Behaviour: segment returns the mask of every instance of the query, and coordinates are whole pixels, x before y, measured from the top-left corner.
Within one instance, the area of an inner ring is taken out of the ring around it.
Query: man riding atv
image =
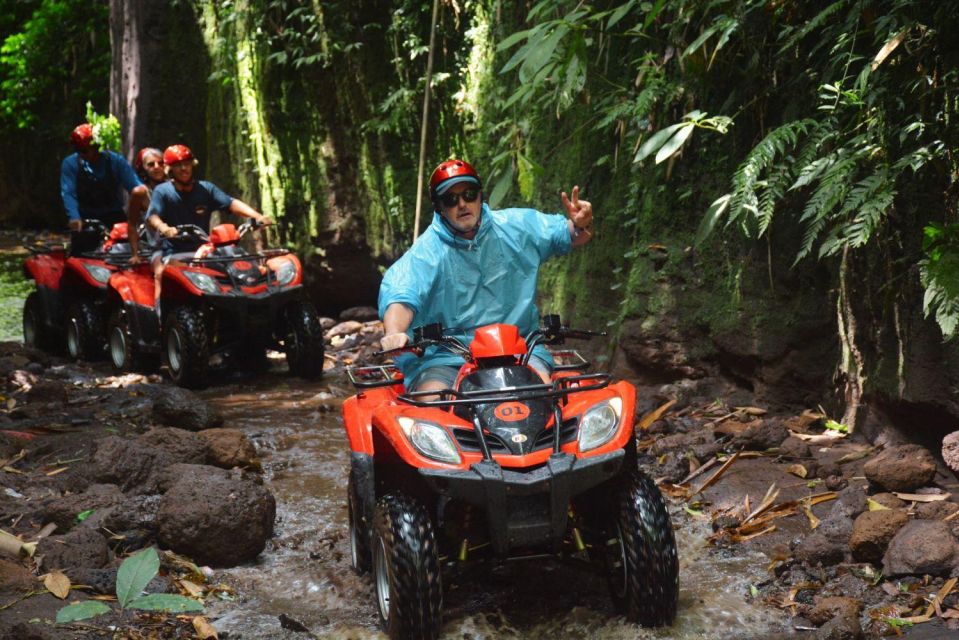
[[[76,127],[71,134],[71,141],[76,151],[64,159],[61,165],[60,183],[61,195],[71,231],[71,252],[75,255],[95,250],[102,239],[96,229],[84,234],[82,219],[100,220],[109,230],[114,223],[131,221],[136,222],[139,218],[139,213],[148,197],[147,189],[141,182],[126,159],[116,152],[100,149],[94,138],[93,128],[87,122]],[[121,188],[129,192],[129,201],[125,213],[121,193]]]
[[[210,230],[210,218],[213,210],[224,210],[241,217],[252,218],[258,226],[271,225],[273,221],[240,200],[229,196],[211,182],[194,179],[194,169],[198,163],[189,147],[177,143],[163,151],[163,161],[171,180],[157,185],[153,192],[146,224],[160,236],[160,243],[152,259],[156,285],[155,292],[158,318],[160,313],[160,285],[163,266],[177,253],[193,253],[199,246],[194,237],[178,237],[177,226],[186,224],[199,226],[207,234]]]
[[[462,340],[468,344],[476,327],[499,322],[516,325],[524,336],[538,326],[539,314],[534,301],[539,267],[543,261],[591,241],[592,204],[579,198],[579,186],[573,186],[571,200],[564,191],[561,197],[567,216],[551,215],[527,208],[492,210],[482,200],[482,182],[476,170],[466,161],[452,159],[439,164],[430,177],[430,195],[435,211],[431,226],[385,274],[379,293],[379,309],[386,332],[380,344],[385,351],[408,344],[410,327],[436,323],[463,330]],[[408,353],[394,359],[410,390],[438,390],[451,387],[463,358],[437,348],[429,348],[420,359]],[[554,361],[541,345],[529,361],[547,381]]]

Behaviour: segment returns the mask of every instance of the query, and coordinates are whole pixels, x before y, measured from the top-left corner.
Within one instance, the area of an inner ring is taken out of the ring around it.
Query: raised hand
[[[591,203],[585,200],[579,199],[579,185],[573,187],[572,192],[572,200],[568,197],[565,191],[561,192],[561,200],[569,218],[576,227],[583,229],[589,228],[592,224],[593,216]]]

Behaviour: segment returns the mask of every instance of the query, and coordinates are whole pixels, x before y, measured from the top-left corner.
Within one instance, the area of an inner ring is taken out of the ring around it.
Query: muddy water
[[[239,606],[221,616],[215,625],[232,638],[261,639],[309,637],[285,626],[309,629],[316,637],[380,638],[370,579],[357,577],[350,568],[345,489],[349,457],[338,408],[329,411],[329,394],[341,398],[349,393],[345,380],[334,375],[315,385],[291,381],[282,374],[283,364],[275,363],[273,372],[255,382],[220,386],[203,394],[225,414],[227,425],[242,429],[254,439],[263,457],[266,482],[277,498],[277,521],[275,538],[256,564],[223,572],[241,589]],[[512,563],[452,583],[445,596],[443,638],[488,639],[518,638],[685,639],[761,638],[786,631],[785,620],[773,611],[746,603],[750,584],[766,580],[764,555],[729,557],[706,546],[707,525],[691,518],[677,505],[672,505],[681,559],[681,591],[678,621],[669,629],[647,631],[627,623],[612,611],[604,582],[583,568],[554,562]]]

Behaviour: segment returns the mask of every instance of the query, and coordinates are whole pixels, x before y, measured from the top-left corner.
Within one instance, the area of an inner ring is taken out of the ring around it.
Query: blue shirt
[[[114,151],[101,151],[99,156],[93,163],[89,163],[76,153],[67,156],[61,163],[60,182],[61,197],[69,220],[76,220],[82,218],[94,218],[99,219],[101,215],[123,210],[124,206],[120,186],[128,192],[142,183],[129,163],[124,157]],[[93,206],[88,203],[79,202],[77,187],[78,178],[81,171],[85,173],[87,178],[93,181],[112,180],[114,184],[106,186],[115,192],[111,202]]]
[[[412,328],[438,322],[468,345],[476,328],[493,323],[514,324],[524,337],[538,327],[540,320],[535,298],[539,267],[547,258],[568,253],[572,247],[567,218],[562,215],[548,215],[532,209],[515,208],[493,211],[483,203],[480,225],[475,237],[470,240],[454,235],[437,212],[430,226],[405,254],[387,270],[379,291],[379,313],[382,318],[390,304],[401,303],[414,311]],[[426,367],[445,365],[461,366],[463,357],[431,347],[420,357],[404,353],[394,360],[408,382]],[[553,362],[544,346],[539,346],[533,352],[549,363]]]
[[[168,181],[157,185],[153,192],[147,218],[156,214],[167,225],[173,226],[193,224],[208,232],[212,211],[228,209],[234,199],[211,182],[199,180],[194,182],[191,190],[185,191],[177,190],[173,181]],[[178,242],[176,237],[170,240],[175,250],[192,250],[195,242]]]

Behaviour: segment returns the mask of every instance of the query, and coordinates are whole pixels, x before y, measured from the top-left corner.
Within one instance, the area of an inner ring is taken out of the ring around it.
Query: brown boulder
[[[62,536],[51,536],[40,541],[35,555],[42,556],[42,565],[47,571],[58,570],[69,570],[79,568],[100,568],[107,564],[110,560],[111,555],[105,538],[93,529],[84,527],[79,527]]]
[[[781,421],[757,419],[751,422],[746,430],[733,437],[732,446],[739,449],[762,451],[779,447],[790,435],[788,430]]]
[[[276,508],[274,496],[265,488],[249,480],[235,478],[223,470],[199,465],[175,465],[180,473],[161,500],[156,520],[158,542],[201,563],[216,566],[231,566],[255,559],[272,535]]]
[[[901,509],[906,507],[906,503],[893,493],[884,492],[882,493],[878,493],[870,497],[871,500],[889,509]]]
[[[51,522],[56,524],[58,532],[65,533],[77,524],[76,519],[78,514],[89,510],[100,511],[110,508],[119,503],[123,496],[118,486],[111,484],[94,484],[81,493],[49,499],[37,514],[44,523]]]
[[[896,534],[909,520],[909,514],[904,510],[878,510],[864,512],[858,516],[854,522],[849,544],[854,558],[862,562],[876,563],[880,562],[890,542]]]
[[[882,560],[885,575],[890,576],[913,575],[924,575],[947,576],[953,573],[953,567],[959,553],[959,543],[947,523],[941,521],[925,520],[913,520],[901,528],[892,539]]]
[[[155,427],[138,437],[137,441],[142,442],[167,452],[178,462],[200,464],[204,463],[208,452],[206,439],[191,431],[174,427]]]
[[[926,448],[912,444],[906,444],[890,447],[865,463],[863,471],[868,480],[890,492],[904,492],[913,491],[930,483],[936,474],[936,463],[932,455]]]
[[[28,569],[19,564],[4,559],[0,559],[0,592],[11,591],[19,591],[24,592],[33,590],[36,584],[36,579]]]
[[[816,531],[802,539],[793,554],[796,559],[811,566],[821,565],[826,566],[834,565],[843,561],[845,553],[845,545],[830,539],[821,532]]]
[[[330,339],[335,337],[344,336],[355,334],[361,331],[364,325],[358,321],[350,321],[340,322],[327,331],[326,338]]]
[[[779,444],[779,454],[785,458],[793,460],[799,460],[812,457],[812,453],[808,444],[804,441],[794,436],[789,436]]]
[[[849,617],[854,618],[858,616],[863,604],[860,600],[853,598],[841,596],[822,597],[808,613],[806,617],[817,626],[821,626],[831,619],[838,617]]]
[[[168,467],[176,462],[175,458],[168,452],[137,440],[126,440],[117,436],[109,436],[98,441],[93,460],[94,476],[100,481],[119,485],[124,492],[131,491],[138,493],[156,493],[160,474]]]
[[[371,306],[359,306],[346,309],[339,314],[340,321],[354,321],[365,322],[378,320],[379,317],[377,309]]]
[[[194,393],[188,390],[177,387],[158,387],[153,402],[152,414],[153,418],[162,424],[191,431],[197,431],[221,426],[223,419],[210,405]]]
[[[237,467],[258,470],[262,469],[257,458],[255,446],[244,433],[236,429],[219,428],[203,430],[197,434],[205,440],[207,447],[207,455],[206,462],[211,465],[226,469]]]
[[[952,515],[959,510],[959,505],[954,502],[946,501],[936,501],[938,502],[918,503],[914,509],[918,518],[932,520],[943,520]]]

